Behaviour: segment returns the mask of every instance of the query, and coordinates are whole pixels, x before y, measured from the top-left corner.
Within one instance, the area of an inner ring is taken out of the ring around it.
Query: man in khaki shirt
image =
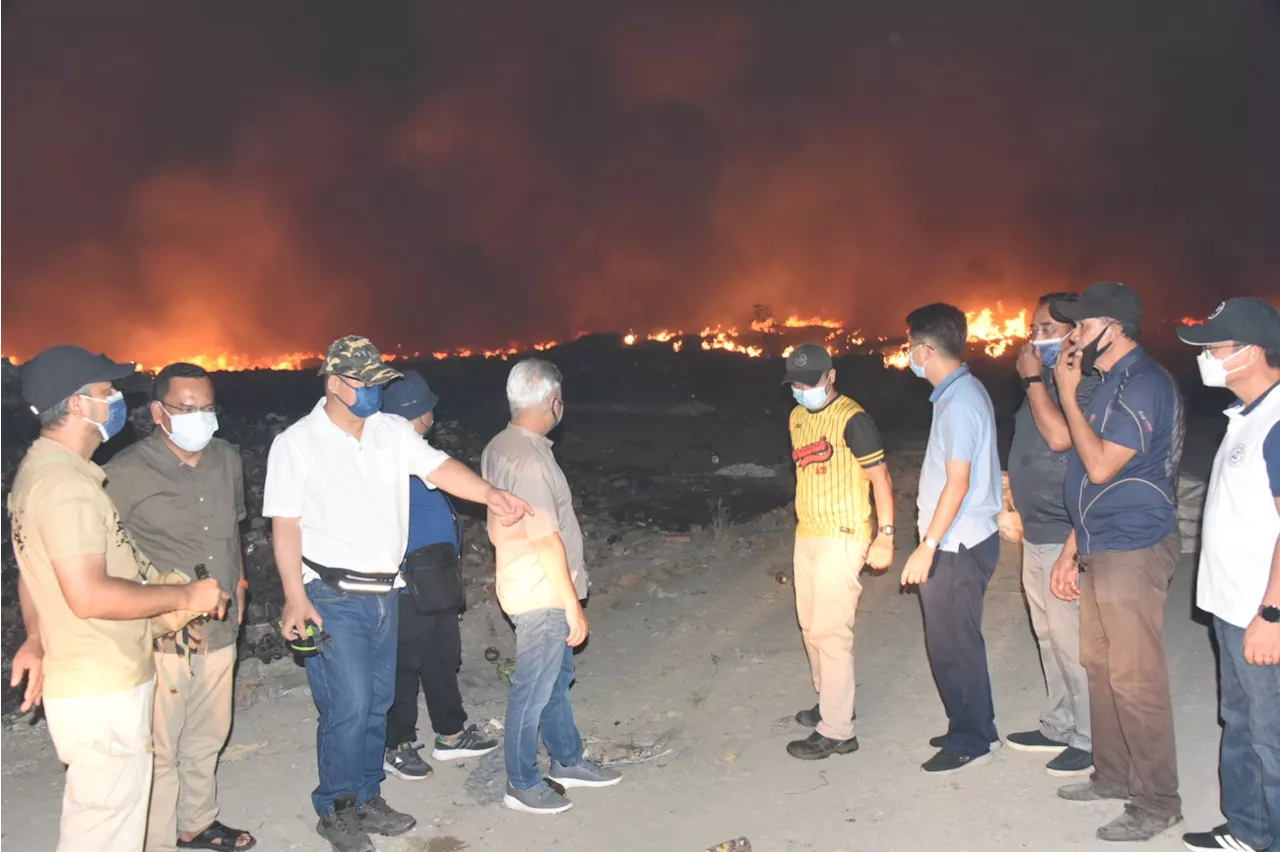
[[[160,370],[152,385],[151,415],[156,427],[152,434],[120,452],[106,466],[106,487],[131,535],[158,568],[195,577],[199,565],[225,588],[236,590],[224,619],[196,622],[177,634],[154,640],[157,681],[153,720],[154,770],[146,852],[176,852],[179,840],[200,849],[209,844],[228,849],[249,849],[256,841],[249,832],[219,823],[215,773],[220,752],[228,738],[232,720],[234,663],[245,594],[239,525],[246,516],[242,464],[237,447],[212,436],[218,428],[213,381],[204,368],[180,362]]]
[[[482,455],[482,475],[496,487],[510,491],[528,502],[534,511],[508,527],[496,522],[491,512],[487,530],[496,549],[498,601],[516,626],[516,666],[505,721],[505,762],[509,779],[503,803],[511,809],[539,815],[566,812],[573,804],[546,784],[537,764],[539,730],[552,759],[549,777],[564,788],[612,786],[621,780],[621,774],[583,757],[583,742],[575,724],[568,691],[574,679],[573,648],[585,641],[589,626],[580,601],[586,597],[588,585],[581,534],[567,481],[555,460],[547,434],[558,425],[563,414],[560,372],[551,363],[533,358],[514,365],[506,384],[512,419],[507,428],[490,442]]]
[[[43,352],[22,367],[22,393],[43,428],[18,469],[9,501],[13,545],[21,574],[19,590],[28,638],[14,660],[15,680],[25,673],[29,684],[24,707],[43,700],[50,734],[67,769],[58,852],[138,852],[144,839],[152,769],[151,718],[154,677],[148,618],[177,611],[222,615],[229,596],[214,579],[183,585],[145,585],[149,562],[135,547],[102,485],[106,474],[90,460],[99,445],[119,433],[128,416],[122,395],[111,384],[133,373],[133,367],[73,346],[57,346]]]

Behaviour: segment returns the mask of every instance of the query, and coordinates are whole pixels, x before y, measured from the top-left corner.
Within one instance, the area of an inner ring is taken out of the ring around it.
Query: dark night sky
[[[1242,0],[789,2],[79,3],[26,1],[4,5],[3,351],[25,357],[49,344],[72,341],[145,362],[222,349],[259,355],[319,348],[348,331],[422,350],[567,336],[573,332],[747,321],[756,301],[787,312],[838,314],[874,333],[897,333],[909,306],[942,298],[970,308],[1106,278],[1128,281],[1170,314],[1207,313],[1224,294],[1280,295],[1280,5]]]

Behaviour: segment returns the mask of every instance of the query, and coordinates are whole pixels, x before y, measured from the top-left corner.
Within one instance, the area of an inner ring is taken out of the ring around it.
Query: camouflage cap
[[[340,375],[373,385],[380,385],[401,377],[401,373],[387,366],[383,361],[380,352],[366,337],[349,335],[338,339],[330,346],[318,375]]]

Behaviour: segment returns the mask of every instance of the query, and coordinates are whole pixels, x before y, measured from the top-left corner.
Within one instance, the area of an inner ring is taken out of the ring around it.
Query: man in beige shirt
[[[223,615],[229,596],[214,578],[183,585],[145,585],[149,562],[137,549],[102,486],[105,473],[89,460],[100,445],[120,432],[128,416],[123,399],[112,383],[134,373],[133,367],[73,346],[57,346],[43,352],[22,367],[22,394],[41,424],[41,437],[32,445],[18,470],[9,499],[13,545],[20,571],[20,594],[28,638],[14,661],[15,679],[25,672],[31,686],[43,679],[43,695],[28,689],[26,704],[44,702],[49,730],[60,758],[67,766],[58,852],[138,852],[144,840],[152,770],[151,722],[154,676],[149,618],[177,611]]]
[[[548,362],[531,358],[513,366],[506,387],[512,418],[509,426],[489,443],[482,456],[482,475],[496,487],[507,490],[527,501],[534,511],[508,527],[496,522],[491,510],[488,531],[496,550],[496,589],[501,606],[515,624],[517,649],[515,671],[505,719],[505,763],[509,778],[504,803],[510,809],[536,814],[557,814],[568,810],[573,803],[546,784],[537,764],[539,730],[552,760],[548,777],[565,788],[611,786],[621,781],[621,774],[584,757],[582,739],[575,724],[568,691],[574,679],[573,649],[587,639],[588,623],[581,602],[587,595],[588,582],[583,555],[583,543],[568,484],[551,451],[552,443],[546,436],[560,423],[564,408],[559,370]]]
[[[106,466],[106,487],[126,528],[158,569],[194,576],[203,573],[235,592],[224,620],[195,622],[177,634],[154,640],[157,681],[153,720],[154,770],[146,852],[176,852],[180,840],[184,848],[250,849],[257,842],[248,831],[232,828],[218,821],[216,774],[219,753],[227,740],[232,722],[234,664],[245,593],[239,524],[246,516],[241,458],[236,447],[213,436],[218,427],[213,381],[204,368],[180,362],[161,369],[152,384],[151,416],[156,428],[150,435],[120,452]]]

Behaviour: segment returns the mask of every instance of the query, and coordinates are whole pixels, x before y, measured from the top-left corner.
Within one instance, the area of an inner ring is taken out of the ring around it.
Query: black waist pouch
[[[327,567],[303,557],[302,562],[318,574],[323,581],[332,588],[343,593],[362,595],[377,594],[388,594],[393,591],[396,578],[395,574],[370,574]]]
[[[458,552],[451,542],[443,542],[426,546],[410,552],[405,559],[404,575],[416,609],[420,614],[431,615],[453,612],[462,613],[466,608],[466,598]]]

